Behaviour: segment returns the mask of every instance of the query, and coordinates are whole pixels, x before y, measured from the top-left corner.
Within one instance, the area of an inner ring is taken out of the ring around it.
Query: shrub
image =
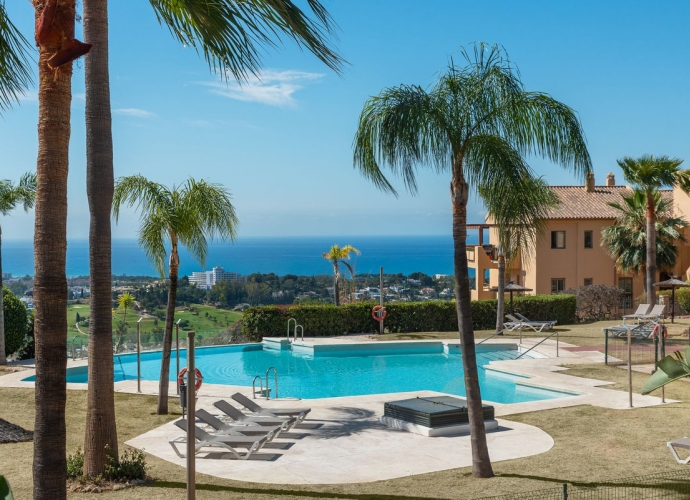
[[[34,359],[35,357],[34,321],[35,319],[33,311],[32,311],[29,317],[28,322],[28,327],[26,335],[23,342],[21,346],[17,352],[17,359],[21,360]]]
[[[7,287],[2,287],[3,297],[4,325],[5,333],[5,355],[8,356],[14,353],[21,348],[25,338],[28,324],[27,317],[27,311],[23,302],[13,293]]]
[[[74,454],[68,456],[67,461],[67,477],[74,479],[79,479],[83,478],[84,456],[81,447],[78,447]]]
[[[106,446],[108,454],[108,464],[106,465],[105,478],[114,481],[126,481],[136,479],[145,479],[147,468],[144,452],[136,449],[126,449],[122,454],[119,461],[110,453],[110,448]],[[84,475],[84,455],[81,447],[78,447],[74,454],[67,457],[67,476],[72,479],[84,482],[88,479]],[[90,478],[96,483],[100,482],[102,477]]]
[[[624,293],[623,289],[613,286],[609,286],[601,284],[594,284],[573,289],[568,292],[575,295],[577,303],[576,315],[579,321],[598,321],[606,319],[610,319],[616,310]]]
[[[676,301],[684,311],[690,313],[690,288],[680,288],[675,291],[675,297]]]
[[[287,320],[292,317],[303,327],[306,335],[314,336],[337,335],[351,333],[378,333],[378,323],[371,317],[371,310],[375,303],[357,303],[336,307],[332,305],[308,305],[251,307],[246,310],[242,319],[242,332],[248,338],[254,341],[260,341],[264,335],[282,335],[286,332]],[[387,314],[384,325],[388,331],[395,333],[429,331],[458,331],[456,306],[454,301],[430,301],[410,303],[391,303],[386,306]],[[533,320],[557,320],[560,325],[574,322],[576,310],[576,298],[572,295],[543,295],[519,297],[514,300],[514,309]],[[497,300],[486,300],[471,302],[473,325],[474,330],[490,329],[495,327],[497,308]]]

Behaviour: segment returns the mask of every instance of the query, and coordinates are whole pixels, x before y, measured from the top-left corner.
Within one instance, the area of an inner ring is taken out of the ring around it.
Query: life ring
[[[203,377],[199,369],[195,367],[195,392],[198,392],[202,385]],[[185,367],[178,373],[178,385],[181,385],[185,383],[185,376],[189,370]]]
[[[387,313],[385,307],[381,305],[377,305],[372,308],[372,318],[375,320],[380,322],[380,321],[384,320],[387,315]]]
[[[655,340],[658,336],[660,325],[656,325],[653,330],[653,337]],[[663,330],[663,335],[664,339],[667,339],[668,335],[668,331],[664,324],[660,326]]]

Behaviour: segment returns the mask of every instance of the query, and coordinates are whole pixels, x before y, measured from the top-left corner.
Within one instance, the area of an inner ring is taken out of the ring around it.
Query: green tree
[[[517,70],[500,47],[477,43],[472,54],[462,50],[468,65],[459,68],[452,62],[448,69],[428,91],[417,85],[406,85],[385,89],[364,104],[354,142],[354,163],[361,173],[383,191],[396,194],[396,190],[382,173],[381,166],[387,166],[395,176],[401,177],[406,188],[414,194],[417,190],[416,168],[429,167],[438,172],[451,174],[452,232],[454,243],[455,290],[468,408],[472,439],[473,475],[481,477],[493,476],[485,435],[470,306],[470,294],[466,247],[467,202],[471,190],[482,189],[485,196],[493,190],[506,192],[534,175],[522,156],[537,154],[582,174],[590,172],[591,164],[580,122],[574,110],[543,93],[525,91]]]
[[[647,204],[647,195],[644,191],[636,190],[629,195],[623,195],[623,203],[610,203],[609,205],[621,211],[614,224],[602,230],[602,245],[609,254],[615,261],[617,266],[621,271],[637,274],[646,271],[647,253],[647,226],[646,222]],[[662,271],[669,271],[674,268],[679,254],[678,248],[675,244],[675,240],[686,242],[682,229],[690,225],[685,218],[673,216],[673,202],[669,200],[664,200],[659,191],[654,191],[651,196],[655,214],[656,254],[656,268]]]
[[[6,331],[6,341],[2,351],[3,355],[9,355],[14,353],[19,350],[23,343],[26,335],[28,326],[27,315],[27,309],[23,302],[6,287],[2,287],[2,291],[3,301],[2,305]]]
[[[121,206],[136,206],[140,212],[141,226],[139,233],[139,244],[163,278],[166,273],[165,259],[168,253],[166,245],[170,246],[168,274],[169,285],[157,413],[168,414],[169,369],[179,265],[179,246],[184,245],[192,257],[204,267],[208,249],[208,240],[217,237],[221,240],[234,240],[238,222],[229,192],[222,186],[190,178],[181,186],[170,189],[160,184],[152,182],[140,175],[118,178],[115,185],[113,204],[113,212],[117,222]]]
[[[506,264],[520,258],[525,262],[530,262],[529,257],[534,250],[538,241],[544,234],[547,219],[552,209],[560,205],[560,200],[543,179],[525,175],[512,184],[495,184],[487,188],[480,186],[478,190],[487,209],[488,219],[496,224],[498,236],[497,254],[498,280],[496,333],[503,330],[505,302],[505,284]]]
[[[350,245],[346,245],[341,248],[339,245],[333,245],[329,251],[322,254],[322,257],[330,261],[333,265],[334,279],[334,301],[336,306],[338,306],[340,302],[339,297],[339,285],[340,275],[339,264],[343,264],[349,270],[351,277],[354,277],[354,271],[351,265],[345,261],[350,259],[350,254],[354,253],[358,255],[362,254],[357,249]]]
[[[133,308],[135,304],[135,299],[133,295],[128,292],[124,292],[118,296],[118,304],[119,308],[123,310],[123,317],[122,322],[123,328],[119,330],[119,337],[118,342],[116,348],[116,352],[120,352],[121,347],[123,343],[124,335],[126,331],[126,321],[127,309]]]
[[[96,476],[104,472],[107,461],[105,450],[108,444],[113,455],[117,457],[117,440],[114,408],[112,351],[112,314],[110,306],[111,268],[111,236],[110,213],[113,196],[114,176],[108,52],[108,0],[83,0],[84,37],[94,47],[85,62],[87,166],[87,191],[91,216],[90,246],[91,312],[90,335],[89,394],[84,452],[85,456],[84,471],[89,476]],[[148,0],[160,23],[168,27],[172,36],[184,45],[200,49],[211,70],[228,79],[246,80],[248,75],[258,73],[261,68],[261,48],[275,45],[283,38],[287,38],[310,51],[332,69],[339,71],[343,62],[339,55],[329,46],[328,39],[334,32],[334,25],[327,11],[318,0],[309,0],[308,5],[314,20],[290,0],[216,0],[187,0],[180,2],[165,0]]]
[[[654,201],[654,193],[662,188],[671,187],[677,184],[684,192],[690,193],[690,170],[683,170],[679,168],[683,160],[666,156],[643,155],[637,158],[625,157],[616,161],[623,171],[624,177],[630,184],[645,193],[646,205],[646,291],[648,303],[656,303],[656,292],[653,285],[656,281],[656,215]]]
[[[6,216],[19,205],[22,205],[24,210],[27,211],[32,208],[35,201],[36,193],[36,175],[32,173],[25,173],[16,186],[11,180],[0,180],[0,214]],[[3,312],[3,294],[0,294],[0,365],[6,364],[5,327]],[[0,289],[2,289],[2,259],[0,250]],[[0,225],[0,249],[2,241],[2,229]],[[0,3],[0,10],[4,10],[4,6]],[[3,18],[0,14],[0,27]],[[7,354],[10,354],[15,351],[11,351]],[[2,101],[0,98],[0,106]]]

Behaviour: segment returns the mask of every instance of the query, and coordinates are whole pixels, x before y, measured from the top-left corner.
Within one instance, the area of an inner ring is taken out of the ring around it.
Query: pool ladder
[[[265,378],[266,382],[266,387],[264,391],[262,376],[258,375],[255,376],[252,382],[252,390],[253,398],[256,399],[257,392],[255,384],[257,379],[259,380],[260,386],[258,393],[261,397],[270,398],[269,375],[272,370],[274,374],[275,394],[275,398],[277,399],[279,394],[278,375],[276,367],[269,367],[266,372]]]
[[[290,325],[294,320],[293,337],[293,342],[296,340],[297,336],[297,330],[299,327],[301,335],[301,340],[304,341],[304,329],[302,325],[298,325],[296,319],[294,318],[289,318],[287,324],[287,338],[289,343],[290,341]]]

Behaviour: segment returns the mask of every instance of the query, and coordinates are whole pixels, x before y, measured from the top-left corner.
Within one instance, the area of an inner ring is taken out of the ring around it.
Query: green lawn
[[[214,332],[221,331],[232,325],[242,317],[242,313],[210,306],[194,304],[190,306],[194,310],[185,310],[181,306],[176,309],[175,321],[181,319],[189,321],[189,326],[184,330],[194,330],[200,332]],[[141,333],[146,334],[151,333],[156,326],[163,328],[165,324],[165,320],[154,318],[150,314],[144,315],[128,309],[127,314],[128,333],[135,333],[138,319],[143,317],[141,324]],[[81,317],[88,317],[90,313],[90,307],[88,303],[69,305],[67,314],[68,334],[69,339],[79,335],[76,325],[76,316],[77,312]],[[113,316],[113,330],[115,333],[118,323],[123,319],[123,310],[115,309]],[[79,328],[83,334],[88,334],[88,327],[80,326]]]

